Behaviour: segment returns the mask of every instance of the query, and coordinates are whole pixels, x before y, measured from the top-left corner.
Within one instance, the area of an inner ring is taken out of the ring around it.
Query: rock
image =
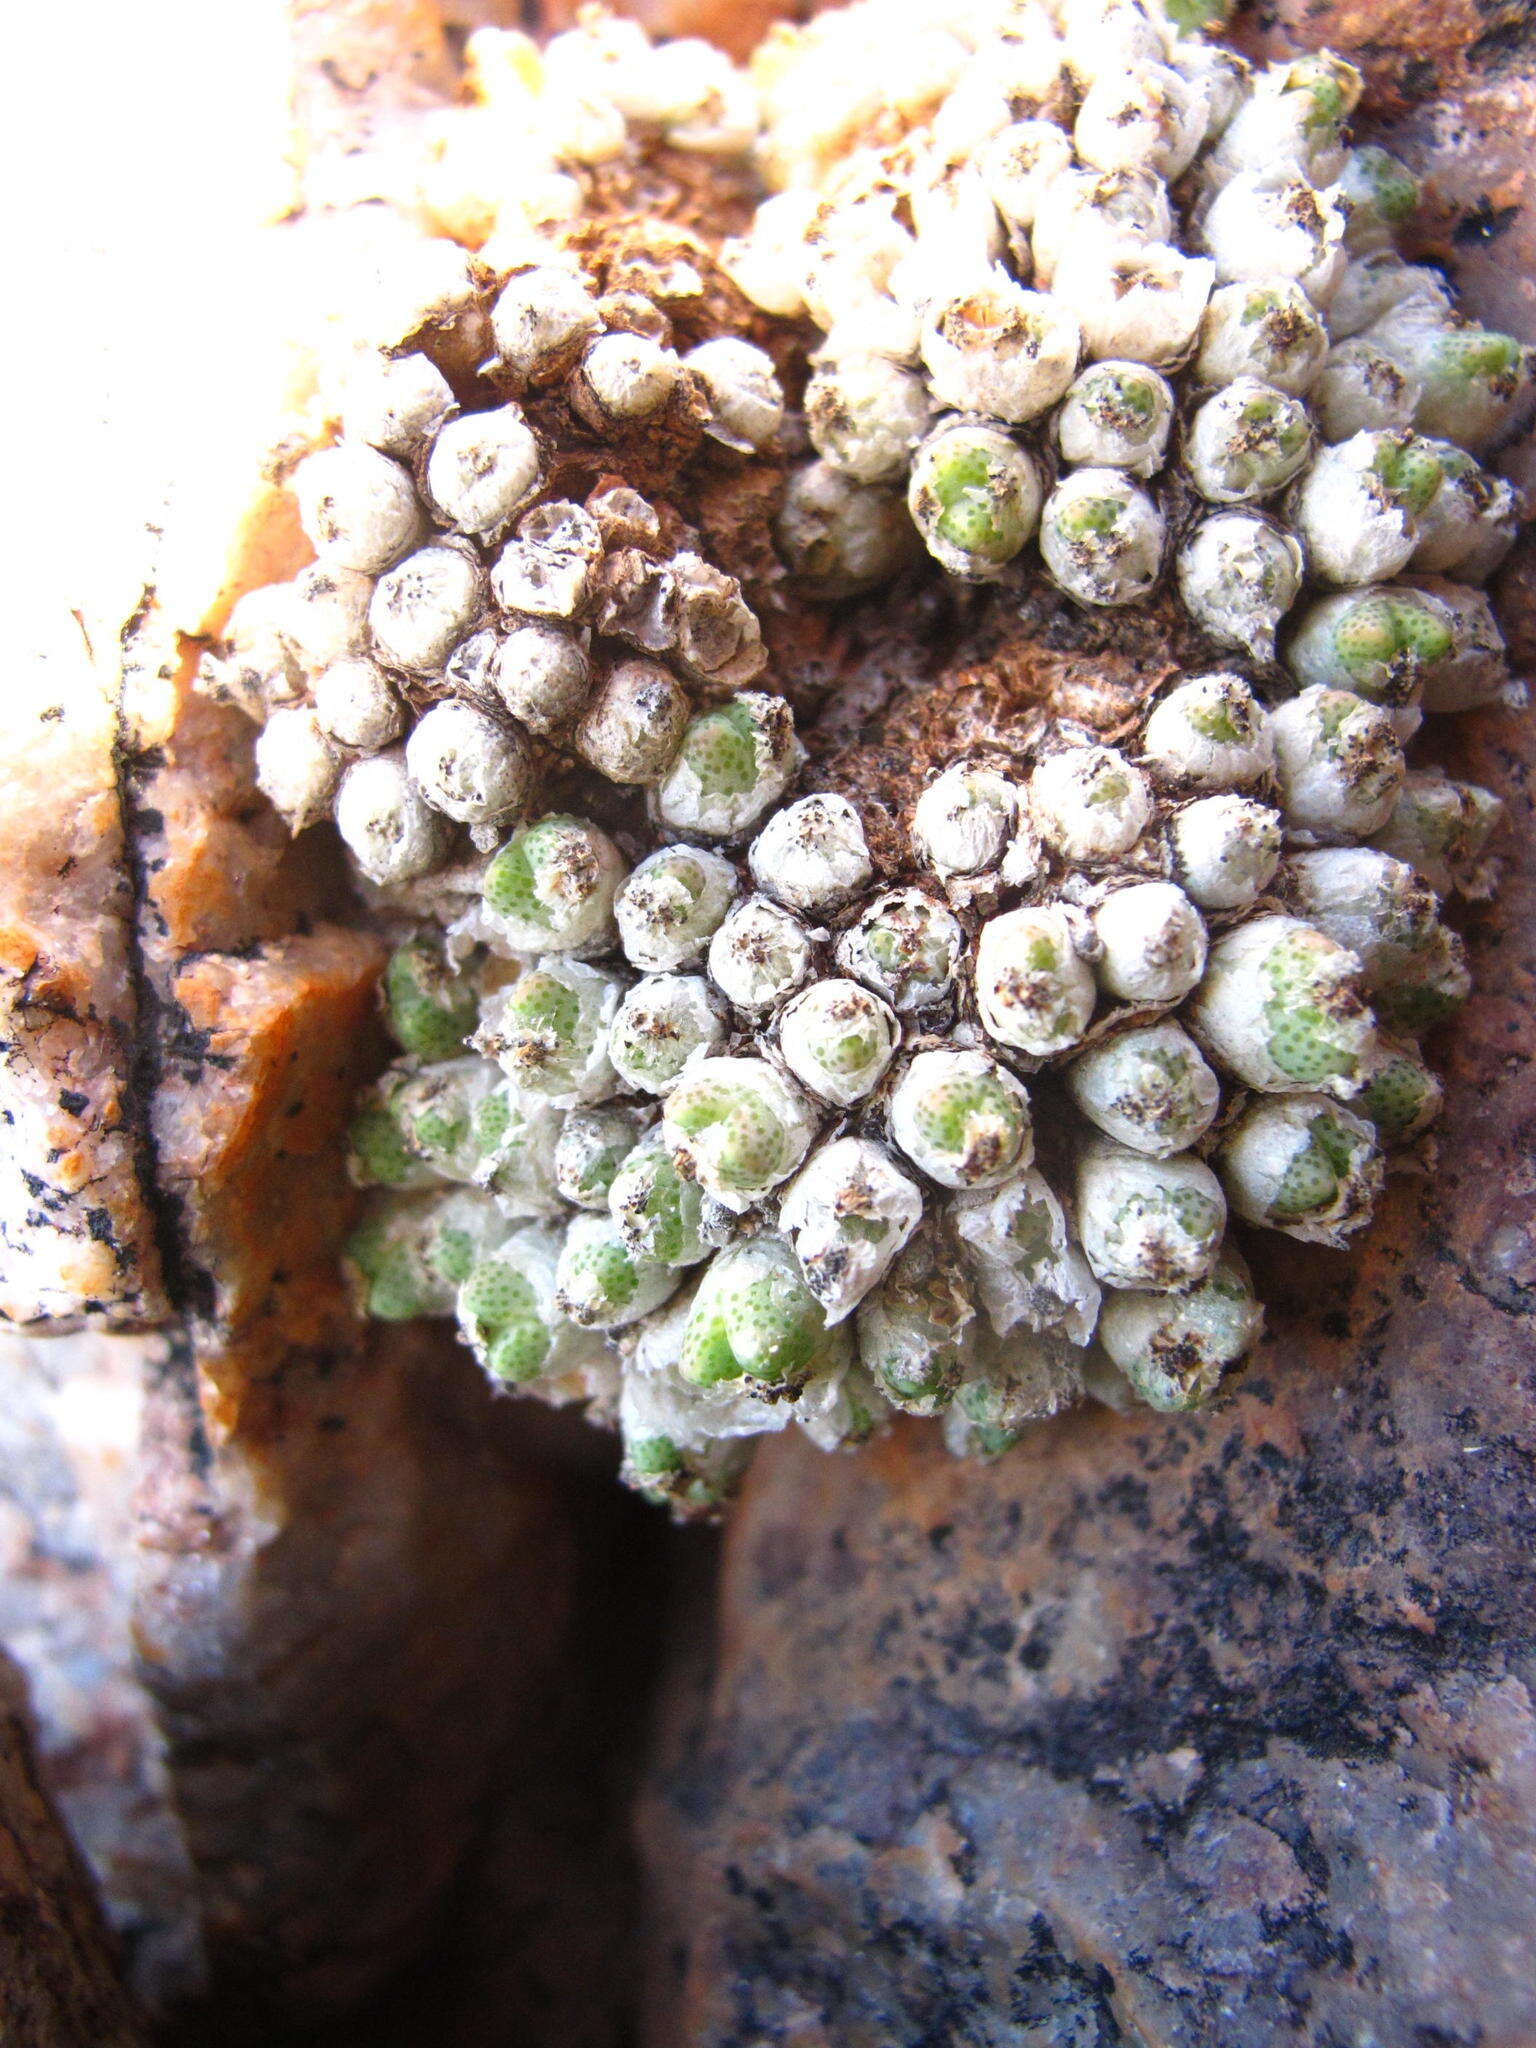
[[[140,2048],[147,2038],[119,1980],[109,1941],[85,1868],[65,1833],[38,1774],[27,1715],[24,1684],[12,1663],[0,1656],[0,2024],[6,2040],[26,2048]]]
[[[171,985],[175,1020],[154,1105],[154,1126],[162,1196],[177,1211],[187,1304],[213,1319],[219,1344],[244,1341],[260,1325],[279,1333],[299,1302],[339,1302],[338,1249],[357,1206],[341,1157],[342,1140],[359,1084],[385,1057],[373,999],[384,950],[371,934],[322,926],[272,942],[249,956],[191,955],[178,967]]]
[[[568,2048],[619,2048],[632,2043],[639,1968],[637,1888],[625,1793],[632,1780],[663,1634],[658,1623],[678,1536],[647,1508],[617,1487],[611,1453],[578,1479],[566,1467],[562,1488],[575,1505],[582,1539],[579,1583],[573,1606],[579,1618],[579,1656],[571,1657],[557,1712],[522,1732],[478,1802],[476,1837],[444,1905],[437,1939],[410,1969],[350,2017],[333,2048],[524,2048],[549,2042]],[[588,1428],[580,1433],[588,1448],[604,1441]]]
[[[192,1869],[171,1800],[160,1737],[147,1696],[132,1668],[133,1502],[145,1356],[164,1344],[157,1336],[137,1340],[88,1334],[61,1340],[0,1339],[0,1641],[27,1679],[37,1763],[66,1826],[90,1865],[127,1979],[146,2007],[157,2010],[196,1991],[205,1977]]]
[[[265,2039],[278,2027],[333,2018],[408,1963],[432,1931],[446,1891],[479,1826],[479,1803],[506,1779],[506,1760],[561,1695],[574,1561],[571,1519],[558,1485],[517,1456],[489,1390],[442,1331],[415,1327],[361,1347],[345,1316],[296,1301],[283,1345],[271,1329],[215,1349],[174,1348],[146,1395],[136,1627],[143,1678],[161,1708],[173,1784],[197,1873],[215,1997],[202,2016],[225,2040]]]
[[[7,763],[6,800],[0,819],[0,1181],[0,1319],[33,1328],[130,1325],[162,1316],[166,1308],[153,1215],[139,1176],[145,1129],[133,1048],[139,1003],[128,931],[131,903],[115,763],[116,723],[73,621],[64,620],[24,674],[27,686],[7,693],[0,719],[0,753]]]
[[[1522,0],[1452,0],[1428,13],[1412,0],[1265,0],[1264,6],[1240,9],[1233,24],[1233,39],[1251,55],[1270,59],[1328,46],[1347,55],[1365,72],[1372,111],[1390,116],[1433,98],[1457,99],[1490,77],[1518,78],[1525,69],[1532,33],[1531,17]]]

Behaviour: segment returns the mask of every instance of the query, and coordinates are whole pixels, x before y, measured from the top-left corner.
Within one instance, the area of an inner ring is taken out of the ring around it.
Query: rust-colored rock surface
[[[339,1244],[356,1205],[341,1159],[341,1142],[361,1077],[382,1051],[373,998],[384,950],[370,934],[325,926],[274,941],[248,958],[221,954],[190,957],[177,969],[172,986],[178,1025],[155,1104],[155,1127],[162,1188],[182,1219],[185,1259],[211,1290],[198,1305],[212,1314],[224,1338],[241,1340],[259,1320],[281,1323],[291,1298],[333,1291]]]
[[[147,2040],[120,1982],[110,1944],[83,1864],[60,1824],[36,1767],[22,1679],[11,1662],[0,1656],[0,2037],[19,2048],[137,2048]]]

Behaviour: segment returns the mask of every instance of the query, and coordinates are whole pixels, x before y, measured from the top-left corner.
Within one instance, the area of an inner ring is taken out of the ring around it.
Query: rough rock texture
[[[130,908],[115,760],[116,723],[73,620],[60,620],[53,640],[23,672],[28,686],[7,691],[0,715],[0,757],[6,761],[6,800],[0,816],[0,1320],[37,1328],[133,1324],[165,1313],[153,1218],[138,1178],[145,1133],[142,1106],[135,1099],[131,1044],[139,1009],[127,929]]]
[[[8,1660],[0,1657],[0,2037],[20,2048],[135,2048],[146,2039],[119,1982],[109,1942],[84,1865],[61,1826],[36,1768],[22,1677]]]
[[[140,1662],[167,1729],[169,1767],[198,1875],[222,2038],[262,2039],[276,2026],[335,2015],[412,1959],[477,1828],[476,1804],[507,1779],[507,1753],[550,1708],[569,1617],[572,1533],[557,1483],[531,1473],[490,1414],[493,1398],[436,1330],[413,1330],[359,1350],[338,1317],[327,1329],[312,1312],[282,1351],[260,1340],[202,1356],[174,1348],[146,1396],[137,1623]],[[234,1438],[219,1448],[210,1438],[209,1408],[227,1409],[233,1384],[246,1396]],[[222,1378],[216,1400],[200,1399],[198,1365]]]
[[[568,1660],[558,1711],[524,1727],[479,1799],[476,1834],[443,1903],[437,1939],[413,1965],[327,2037],[326,2048],[631,2048],[639,1972],[636,1856],[626,1823],[638,1770],[646,1703],[662,1644],[658,1615],[664,1600],[666,1564],[683,1538],[616,1485],[613,1448],[594,1432],[572,1421],[538,1440],[539,1455],[562,1463],[562,1495],[575,1512],[582,1536],[572,1609],[580,1618],[579,1653]]]
[[[147,1695],[132,1670],[133,1502],[142,1405],[141,1367],[163,1338],[128,1339],[87,1334],[63,1340],[0,1339],[0,1643],[27,1675],[39,1768],[66,1825],[92,1868],[127,1974],[148,2006],[159,2007],[195,1992],[204,1975],[192,1871],[170,1796],[162,1745]]]
[[[339,1143],[360,1081],[380,1043],[373,998],[383,952],[373,936],[325,926],[271,942],[251,956],[192,955],[177,968],[172,985],[177,1025],[153,1109],[162,1188],[179,1213],[188,1283],[195,1305],[215,1318],[220,1343],[245,1338],[261,1322],[280,1333],[294,1302],[334,1292],[337,1249],[357,1201],[339,1161]]]

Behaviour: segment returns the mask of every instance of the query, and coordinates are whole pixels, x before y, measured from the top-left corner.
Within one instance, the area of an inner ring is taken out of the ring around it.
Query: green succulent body
[[[478,993],[469,978],[452,976],[438,949],[424,941],[413,941],[395,950],[387,964],[384,982],[386,1012],[392,1033],[403,1050],[426,1061],[448,1059],[461,1052],[478,1018]]]
[[[666,1144],[659,1136],[647,1140],[630,1153],[617,1172],[609,1193],[609,1207],[625,1243],[636,1253],[670,1267],[692,1266],[707,1256],[710,1248],[703,1233],[703,1199],[698,1183],[679,1174]]]
[[[532,1281],[518,1267],[515,1255],[506,1254],[479,1261],[465,1278],[458,1295],[457,1312],[465,1336],[493,1378],[517,1386],[537,1377],[550,1359],[554,1340]]]
[[[1307,932],[1291,932],[1278,940],[1265,959],[1263,973],[1269,992],[1262,1011],[1268,1031],[1267,1051],[1275,1066],[1297,1085],[1309,1087],[1353,1076],[1360,1060],[1356,1032],[1340,1028],[1338,1003],[1332,992],[1332,981],[1320,979],[1319,966],[1332,966],[1332,948],[1320,962],[1316,940]]]
[[[375,1099],[356,1110],[348,1130],[348,1153],[351,1176],[359,1186],[404,1189],[431,1186],[434,1176],[414,1152],[395,1113],[386,1101]]]
[[[686,1329],[680,1365],[682,1377],[702,1387],[743,1377],[771,1387],[791,1386],[807,1378],[825,1335],[824,1314],[801,1276],[791,1252],[776,1240],[759,1238],[720,1254],[707,1270],[693,1303]]]
[[[1374,1125],[1385,1144],[1405,1143],[1433,1120],[1442,1094],[1439,1085],[1416,1052],[1404,1051],[1390,1055],[1383,1061],[1355,1101],[1358,1112]]]
[[[1006,562],[1018,553],[1029,533],[1017,506],[1009,501],[1001,466],[983,450],[973,447],[956,450],[935,466],[929,483],[942,509],[936,527],[942,538],[960,551],[992,563]]]
[[[1018,1156],[1027,1122],[1012,1094],[991,1074],[957,1079],[940,1091],[932,1091],[920,1101],[914,1112],[914,1122],[923,1139],[936,1155],[960,1167],[983,1151],[989,1160]]]
[[[681,752],[705,791],[712,795],[741,795],[752,791],[758,775],[756,726],[739,706],[729,705],[703,715],[689,729]]]

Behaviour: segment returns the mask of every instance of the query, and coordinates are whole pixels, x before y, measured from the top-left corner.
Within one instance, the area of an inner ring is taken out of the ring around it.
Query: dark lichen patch
[[[1488,194],[1483,193],[1475,204],[1464,213],[1452,230],[1452,239],[1460,248],[1481,247],[1490,244],[1507,231],[1518,218],[1521,210],[1516,203],[1495,207]]]

